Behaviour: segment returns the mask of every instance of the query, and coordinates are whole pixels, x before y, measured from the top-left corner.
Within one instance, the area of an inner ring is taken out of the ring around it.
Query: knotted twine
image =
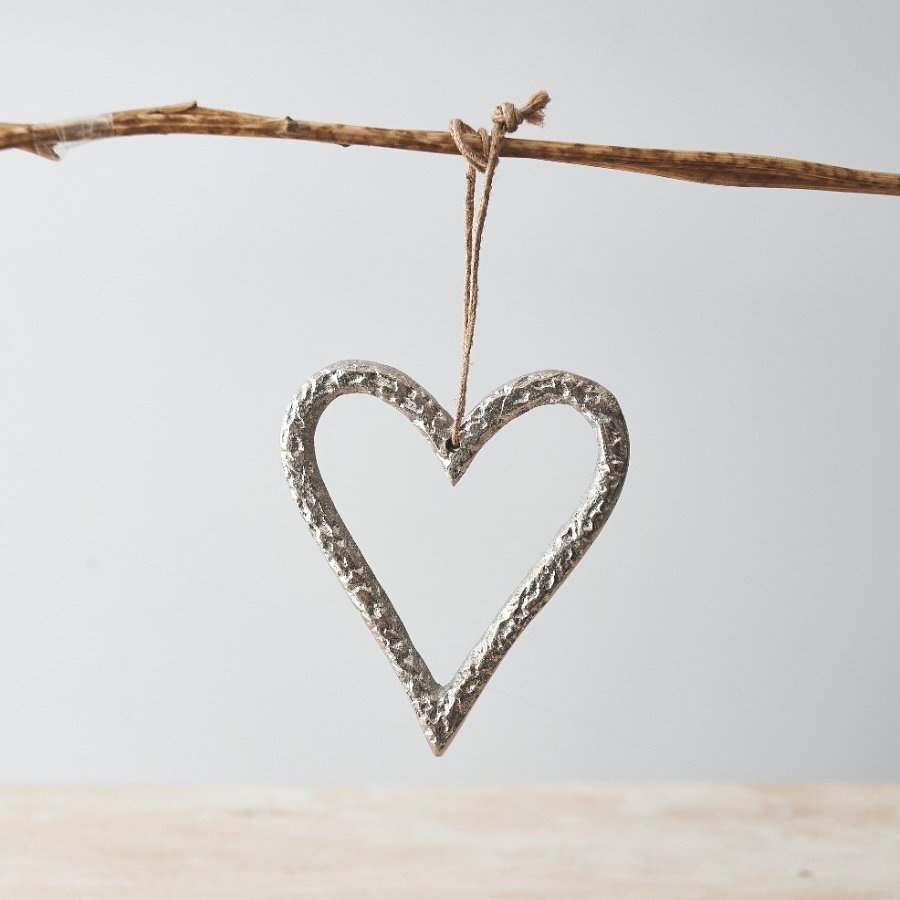
[[[501,145],[505,136],[516,131],[519,125],[525,122],[536,125],[542,125],[550,98],[546,91],[541,90],[531,96],[521,108],[507,101],[495,107],[492,113],[492,127],[490,135],[484,128],[476,130],[457,118],[450,122],[449,129],[458,150],[468,163],[465,197],[465,232],[466,254],[462,338],[462,358],[456,410],[451,433],[451,446],[458,447],[461,421],[465,413],[467,385],[476,320],[478,300],[478,277],[481,243],[494,174],[499,161]],[[474,205],[476,170],[483,173],[482,192],[476,217]],[[482,141],[480,150],[472,147],[466,140],[466,135],[475,135]]]

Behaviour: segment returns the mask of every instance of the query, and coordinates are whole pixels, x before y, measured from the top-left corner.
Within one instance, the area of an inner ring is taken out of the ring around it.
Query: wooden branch
[[[448,154],[458,154],[449,132],[393,129],[299,121],[289,117],[275,118],[200,107],[196,103],[118,112],[98,119],[46,125],[0,124],[0,149],[17,148],[55,158],[54,146],[78,140],[149,134],[202,134],[291,139],[338,144],[342,146],[362,145]],[[702,183],[747,187],[786,188],[900,196],[900,174],[873,172],[785,158],[733,153],[651,149],[507,138],[502,145],[502,156],[578,164],[654,175]],[[481,148],[477,138],[471,137],[473,147]]]

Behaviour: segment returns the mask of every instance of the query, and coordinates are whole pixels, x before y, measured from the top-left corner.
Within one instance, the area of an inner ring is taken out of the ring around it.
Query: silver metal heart
[[[377,363],[353,360],[335,363],[312,376],[299,390],[286,413],[282,434],[282,458],[291,491],[312,534],[404,686],[431,749],[438,756],[445,751],[500,662],[521,633],[560,586],[596,538],[617,502],[627,470],[629,451],[628,433],[618,402],[605,388],[586,378],[562,371],[540,371],[525,375],[501,387],[479,404],[461,425],[459,448],[450,447],[451,417],[427,390],[400,371]],[[426,437],[453,484],[457,483],[483,445],[507,423],[540,405],[563,404],[575,408],[593,426],[598,442],[599,454],[594,476],[582,503],[500,611],[447,685],[438,684],[413,644],[397,612],[338,513],[323,482],[315,455],[314,434],[323,411],[336,397],[351,393],[371,394],[401,411]]]

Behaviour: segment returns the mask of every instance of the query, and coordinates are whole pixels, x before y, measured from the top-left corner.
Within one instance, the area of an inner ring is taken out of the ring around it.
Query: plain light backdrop
[[[432,759],[399,683],[307,533],[284,482],[279,453],[280,419],[294,391],[313,371],[340,358],[371,358],[405,370],[450,406],[457,376],[462,280],[464,162],[456,157],[267,140],[179,136],[118,139],[71,150],[58,165],[19,151],[0,154],[2,276],[0,498],[0,779],[329,783],[656,779],[897,779],[900,775],[897,348],[899,198],[704,186],[624,173],[511,159],[499,165],[484,244],[481,300],[470,399],[532,369],[562,367],[600,381],[619,397],[632,434],[633,462],[619,506],[589,555],[512,651],[444,759]],[[885,171],[900,171],[900,8],[894,3],[164,3],[0,3],[0,121],[43,121],[179,101],[300,119],[440,130],[454,116],[487,125],[493,104],[550,90],[546,139],[776,154]],[[319,457],[337,503],[438,677],[447,678],[580,498],[595,458],[589,428],[569,409],[538,410],[501,432],[452,491],[422,440],[403,418],[371,398],[340,401],[322,421]]]

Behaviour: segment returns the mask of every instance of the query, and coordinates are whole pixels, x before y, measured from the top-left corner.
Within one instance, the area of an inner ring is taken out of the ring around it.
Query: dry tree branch
[[[288,117],[277,118],[199,107],[195,102],[177,105],[117,112],[102,119],[58,124],[34,125],[0,123],[0,149],[18,148],[53,158],[55,145],[71,141],[146,134],[201,134],[292,139],[337,144],[343,146],[362,145],[448,154],[458,154],[449,132],[381,128],[300,121]],[[648,174],[696,182],[731,186],[802,189],[900,196],[900,174],[873,172],[785,158],[733,153],[636,148],[509,138],[503,143],[501,156],[578,164]],[[477,137],[471,136],[472,147],[481,147]]]

